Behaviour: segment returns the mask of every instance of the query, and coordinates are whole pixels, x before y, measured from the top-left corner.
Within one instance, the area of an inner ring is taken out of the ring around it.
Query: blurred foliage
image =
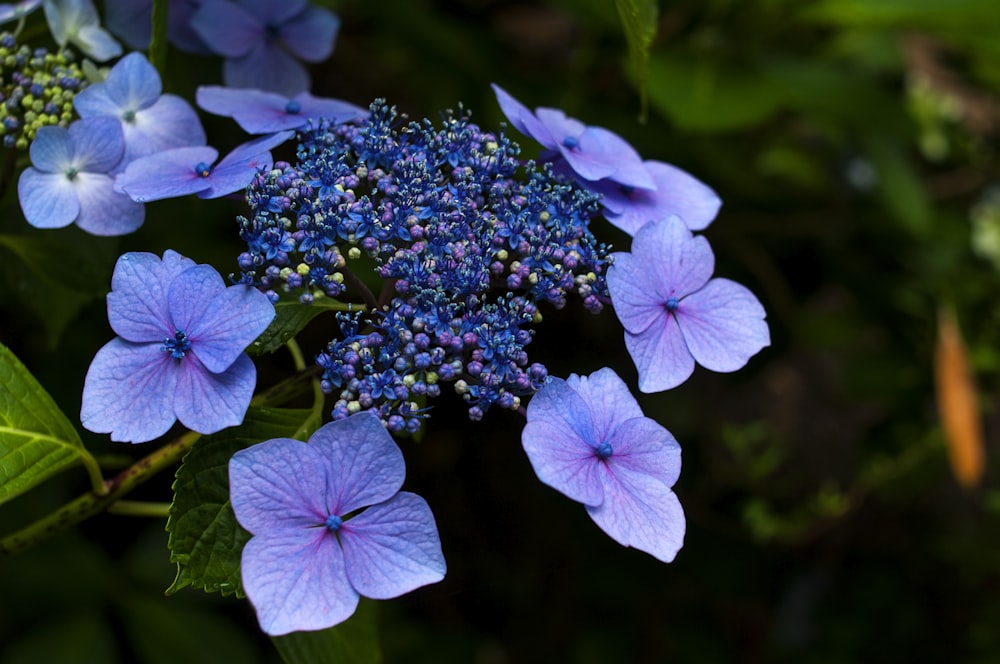
[[[385,662],[932,661],[1000,661],[1000,488],[997,483],[1000,422],[1000,202],[998,143],[1000,84],[1000,4],[992,0],[663,0],[646,72],[651,115],[644,125],[626,37],[614,3],[603,0],[386,0],[379,2],[331,1],[344,23],[332,60],[314,67],[315,92],[363,104],[383,96],[412,118],[431,117],[462,102],[486,128],[503,121],[488,85],[495,81],[529,106],[550,106],[623,135],[645,156],[681,166],[719,191],[725,206],[706,234],[717,255],[717,272],[752,287],[768,310],[774,344],[733,376],[699,370],[688,384],[665,394],[639,396],[646,413],[664,423],[682,443],[685,465],[677,490],[689,518],[686,546],[671,566],[618,546],[592,525],[582,508],[537,482],[518,443],[518,416],[493,412],[479,426],[466,421],[459,402],[439,400],[423,441],[405,444],[409,489],[425,496],[435,512],[450,568],[444,582],[379,606],[378,627]],[[137,521],[108,514],[22,558],[0,562],[0,640],[4,662],[47,661],[175,661],[226,652],[226,661],[279,661],[277,652],[258,632],[247,604],[187,590],[162,598],[173,574],[162,531],[142,557],[157,582],[133,580],[131,561],[150,536]],[[9,287],[0,292],[0,336],[68,413],[76,413],[86,364],[111,334],[91,279],[67,280],[59,267],[33,264],[31,243],[61,240],[27,228],[17,213],[0,217],[0,266]],[[985,435],[985,471],[979,486],[963,490],[952,475],[936,407],[933,362],[940,307],[953,307],[975,380]],[[237,202],[191,200],[152,205],[140,234],[87,247],[68,234],[78,253],[176,249],[222,270],[235,269]],[[593,317],[572,306],[546,315],[530,351],[557,376],[611,366],[634,386],[634,372],[612,312]],[[4,533],[87,487],[84,473],[72,470],[0,511]],[[169,51],[167,89],[188,96],[197,84],[218,82],[222,64]],[[225,151],[239,140],[231,122],[205,117],[209,137]],[[290,371],[290,362],[281,353],[259,360],[262,385]],[[307,356],[328,339],[320,316],[298,337]],[[99,457],[133,453],[91,435],[83,441]],[[600,221],[595,232],[625,250],[629,238]],[[33,301],[61,302],[61,317],[43,317]],[[138,496],[166,501],[170,477]],[[13,186],[2,201],[13,211]]]

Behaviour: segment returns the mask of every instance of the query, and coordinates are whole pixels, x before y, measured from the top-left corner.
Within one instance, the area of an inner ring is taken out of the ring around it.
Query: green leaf
[[[269,326],[247,350],[248,354],[256,356],[272,353],[280,349],[290,339],[300,332],[313,319],[319,315],[328,311],[346,311],[350,310],[351,305],[334,300],[323,298],[309,305],[291,301],[280,301],[275,306],[276,316]]]
[[[931,229],[933,221],[933,209],[929,195],[914,164],[901,146],[878,135],[868,135],[864,141],[865,147],[876,169],[878,177],[878,191],[883,204],[900,225],[917,237],[925,236]]]
[[[237,451],[269,439],[301,435],[301,429],[313,411],[305,409],[284,409],[250,408],[242,425],[201,439],[185,457],[174,482],[174,498],[167,523],[170,560],[178,565],[177,575],[166,594],[171,594],[187,586],[201,588],[207,592],[219,592],[224,595],[242,594],[239,572],[240,557],[243,547],[250,536],[236,521],[229,501],[228,464],[230,457]]]
[[[309,632],[296,632],[271,639],[286,664],[376,664],[382,660],[376,632],[376,607],[373,601],[362,599],[355,613],[346,621],[329,629]]]
[[[655,0],[614,0],[625,33],[631,63],[641,101],[641,117],[645,119],[647,112],[647,98],[648,68],[650,53],[650,48],[657,31],[657,6]]]
[[[48,394],[8,348],[0,344],[0,504],[22,493],[51,476],[79,462],[91,459],[76,430]]]

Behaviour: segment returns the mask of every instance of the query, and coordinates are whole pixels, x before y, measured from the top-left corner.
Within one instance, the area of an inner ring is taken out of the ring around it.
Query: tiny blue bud
[[[610,457],[613,453],[613,449],[611,445],[606,441],[602,441],[597,447],[596,451],[598,459],[605,460]]]
[[[343,522],[343,520],[338,515],[331,514],[325,520],[324,524],[329,531],[333,532],[337,532],[340,528]]]
[[[566,148],[573,149],[578,146],[578,141],[575,137],[571,136],[566,136],[563,140],[563,144]]]
[[[301,111],[301,107],[300,103],[295,100],[289,100],[286,105],[285,108],[286,113],[293,114],[297,114]]]
[[[672,312],[677,310],[679,306],[679,300],[674,297],[669,297],[666,302],[665,306],[668,312]]]
[[[211,166],[204,162],[200,162],[194,166],[194,171],[201,177],[208,177],[212,170]]]

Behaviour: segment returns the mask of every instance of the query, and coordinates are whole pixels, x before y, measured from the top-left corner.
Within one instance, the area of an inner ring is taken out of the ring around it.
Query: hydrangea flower
[[[294,136],[294,132],[288,131],[259,138],[238,146],[213,167],[219,153],[209,146],[176,148],[133,160],[116,179],[114,187],[130,196],[135,201],[146,202],[196,193],[200,198],[207,199],[222,197],[245,188],[260,169],[270,169],[273,163],[270,149]]]
[[[153,0],[105,0],[104,5],[105,22],[108,28],[131,48],[137,50],[147,50],[150,44]],[[201,0],[169,0],[168,19],[168,35],[170,43],[185,52],[205,55],[213,53],[190,26],[190,20],[201,4]]]
[[[44,9],[46,18],[55,41],[61,48],[71,43],[96,61],[101,62],[117,57],[122,53],[121,45],[105,30],[101,27],[99,17],[92,0],[44,0]]]
[[[122,166],[139,157],[183,146],[204,145],[206,138],[197,114],[187,101],[174,95],[163,94],[160,76],[142,53],[129,53],[116,63],[104,82],[91,85],[75,97],[74,104],[81,117],[110,116],[120,121],[125,138],[125,151]]]
[[[273,91],[289,97],[311,88],[309,74],[299,61],[322,62],[332,53],[339,26],[339,18],[328,10],[307,5],[307,0],[206,0],[191,19],[191,25],[205,43],[217,53],[225,57],[223,76],[226,86],[236,88],[256,88]]]
[[[695,362],[713,371],[730,372],[743,367],[751,357],[770,343],[765,311],[756,297],[744,286],[723,278],[710,279],[714,268],[714,255],[705,237],[695,237],[678,216],[645,224],[635,235],[631,253],[615,252],[613,266],[608,270],[607,282],[614,309],[625,329],[625,343],[639,371],[639,388],[644,392],[655,392],[673,388],[685,381],[694,370]]]
[[[241,573],[244,592],[255,608],[261,628],[273,637],[295,631],[325,629],[351,617],[361,596],[377,599],[393,598],[444,578],[446,567],[434,518],[424,498],[400,490],[406,473],[402,453],[376,415],[366,411],[319,428],[306,443],[286,438],[269,440],[234,454],[229,463],[230,499],[237,521],[253,535],[242,551]]]
[[[42,4],[42,0],[21,0],[20,2],[12,3],[0,3],[0,23],[6,23],[15,20],[21,19],[33,12]]]
[[[216,86],[201,86],[196,93],[196,101],[201,108],[214,114],[233,118],[245,132],[252,134],[259,134],[298,129],[310,122],[322,118],[333,124],[366,118],[368,110],[340,100],[314,97],[306,91],[291,97],[255,89],[238,89]]]
[[[685,519],[681,505],[671,488],[678,481],[681,465],[681,450],[673,435],[654,420],[646,417],[624,383],[612,369],[604,368],[588,376],[570,375],[567,380],[552,378],[532,399],[527,409],[527,423],[522,434],[522,444],[539,480],[584,505],[590,518],[613,539],[623,545],[640,549],[665,562],[673,560],[683,543]]]
[[[161,259],[152,253],[126,253],[117,260],[112,279],[112,290],[107,297],[109,323],[118,336],[98,351],[86,375],[81,408],[82,426],[97,433],[110,433],[113,441],[146,442],[165,434],[177,419],[189,429],[207,434],[241,423],[256,385],[256,367],[243,350],[264,331],[275,315],[273,307],[260,291],[241,285],[227,287],[216,270],[168,250]]]
[[[144,222],[144,206],[113,190],[113,178],[108,174],[119,162],[123,153],[124,141],[119,124],[111,118],[90,118],[77,121],[67,129],[57,126],[41,127],[28,151],[33,165],[23,171],[18,182],[18,197],[28,223],[37,228],[61,228],[75,222],[80,228],[95,235],[122,235],[136,230]]]
[[[502,111],[517,130],[534,139],[547,149],[555,152],[579,177],[589,181],[608,179],[625,186],[649,189],[655,188],[655,183],[638,154],[630,144],[613,132],[600,127],[588,126],[557,109],[540,107],[533,113],[503,89],[494,84],[493,88]]]

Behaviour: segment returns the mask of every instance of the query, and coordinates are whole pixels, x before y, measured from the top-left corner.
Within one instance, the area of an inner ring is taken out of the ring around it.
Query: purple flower
[[[213,167],[219,153],[209,146],[176,148],[140,158],[130,163],[116,179],[115,184],[116,189],[125,193],[135,201],[146,202],[196,193],[200,198],[209,199],[224,196],[245,188],[260,169],[270,169],[273,162],[269,150],[292,137],[294,132],[286,131],[252,140],[237,147]]]
[[[713,371],[732,372],[744,366],[751,357],[770,343],[765,311],[756,297],[744,286],[723,278],[710,279],[714,266],[714,255],[705,237],[695,237],[679,217],[670,218],[645,224],[635,235],[631,253],[614,253],[614,263],[607,275],[608,287],[615,310],[625,329],[625,343],[639,371],[639,388],[644,392],[663,391],[683,383],[693,373],[695,362]]]
[[[42,0],[21,0],[20,2],[12,3],[4,3],[0,4],[0,23],[5,23],[14,20],[18,20],[26,16],[42,5]]]
[[[119,120],[125,137],[125,151],[122,166],[140,157],[178,147],[205,144],[205,133],[193,108],[182,98],[167,94],[161,95],[162,89],[160,77],[156,70],[141,53],[130,53],[124,57],[111,69],[105,82],[91,85],[75,96],[74,105],[81,117],[109,116]]]
[[[310,76],[298,59],[308,62],[321,62],[332,54],[340,20],[330,10],[309,6],[306,0],[235,0],[206,0],[192,18],[191,25],[205,43],[217,53],[227,58],[224,65],[223,78],[227,86],[237,88],[257,88],[292,96],[310,88]]]
[[[44,10],[48,24],[54,39],[61,48],[71,43],[88,56],[99,62],[105,61],[118,56],[122,53],[121,45],[105,30],[100,25],[100,19],[92,0],[44,0]]]
[[[177,420],[190,429],[207,434],[241,423],[256,385],[256,367],[243,350],[264,331],[275,315],[268,298],[252,287],[241,285],[227,287],[216,270],[167,250],[162,259],[150,253],[127,253],[118,258],[112,278],[112,290],[107,297],[109,323],[118,336],[98,351],[86,376],[80,417],[84,427],[97,433],[110,433],[112,441],[143,442],[162,436]]]
[[[672,561],[683,542],[685,519],[680,503],[671,489],[679,477],[682,451],[673,436],[655,421],[646,417],[624,383],[612,369],[604,368],[586,377],[572,375],[566,380],[552,378],[532,399],[527,409],[527,423],[522,434],[522,443],[538,479],[574,500],[583,503],[591,519],[613,539],[621,544],[642,550],[665,562]]]
[[[500,87],[494,84],[493,88],[502,111],[517,130],[534,139],[547,149],[556,153],[555,157],[556,163],[561,159],[581,178],[588,181],[608,179],[625,186],[652,189],[656,187],[653,178],[632,146],[616,134],[601,127],[588,126],[559,110],[550,108],[538,108],[534,114]]]
[[[18,182],[18,197],[28,223],[38,228],[61,228],[75,222],[82,229],[95,235],[119,235],[132,232],[143,224],[145,207],[114,191],[112,177],[107,173],[119,163],[125,145],[119,123],[109,118],[91,118],[76,121],[67,129],[56,126],[40,127],[29,149],[32,166],[23,171]]]
[[[669,164],[651,160],[644,163],[654,182],[656,189],[647,189],[625,186],[608,179],[584,184],[590,190],[603,195],[602,204],[605,209],[604,215],[610,223],[633,236],[647,222],[677,215],[682,219],[690,230],[704,230],[715,217],[722,202],[712,189],[686,172]]]
[[[104,14],[107,27],[133,49],[140,50],[148,49],[151,39],[151,24],[153,0],[104,0]],[[171,43],[187,53],[206,54],[213,53],[202,41],[190,26],[190,20],[201,4],[201,0],[169,0],[168,23],[168,35]]]
[[[243,130],[251,134],[260,134],[301,128],[311,121],[323,118],[334,124],[367,118],[369,114],[367,110],[344,101],[314,97],[305,91],[290,98],[279,94],[253,89],[238,89],[216,86],[202,86],[197,89],[196,96],[197,104],[203,109],[214,114],[233,118]]]
[[[238,522],[253,535],[242,552],[241,572],[244,591],[256,610],[261,628],[273,637],[294,631],[323,629],[342,622],[353,614],[361,596],[377,599],[393,598],[442,579],[447,571],[435,522],[428,504],[418,495],[400,491],[405,475],[404,457],[374,412],[362,412],[319,428],[306,443],[291,439],[273,439],[235,453],[229,463],[231,504]]]

